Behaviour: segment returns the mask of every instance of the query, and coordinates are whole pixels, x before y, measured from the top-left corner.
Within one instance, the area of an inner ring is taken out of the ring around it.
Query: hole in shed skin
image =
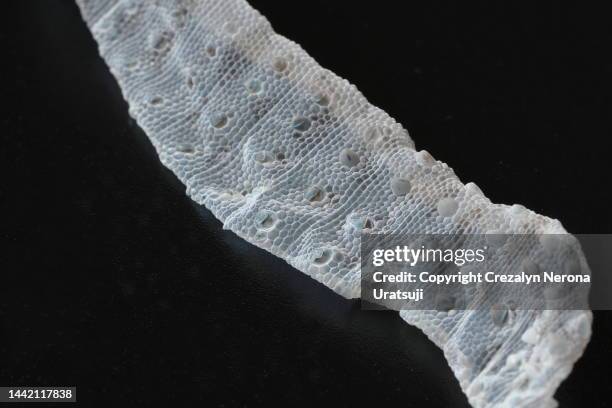
[[[183,144],[178,147],[178,151],[182,153],[188,154],[192,154],[195,152],[195,148],[192,145],[188,144]]]
[[[217,51],[216,47],[212,46],[208,46],[206,49],[206,51],[207,55],[211,57],[215,57],[217,53]]]
[[[272,229],[276,226],[277,220],[276,216],[272,213],[268,211],[261,211],[256,215],[255,220],[256,225],[259,229],[267,231]]]
[[[305,198],[309,201],[315,203],[313,202],[318,202],[322,201],[325,197],[325,192],[318,187],[312,187],[306,191],[305,194]]]
[[[287,69],[288,65],[286,60],[282,58],[278,58],[274,60],[273,65],[274,70],[278,72],[283,72]]]
[[[326,250],[321,251],[319,255],[314,258],[313,263],[316,265],[324,265],[330,262],[333,256],[333,251],[328,249],[324,249]]]
[[[226,22],[224,26],[225,31],[230,35],[232,35],[232,36],[237,34],[239,30],[239,27],[233,22]]]
[[[263,87],[262,82],[256,79],[252,79],[245,84],[245,86],[250,95],[255,95],[259,94],[263,91]]]
[[[294,129],[299,132],[304,132],[308,130],[311,126],[311,122],[310,119],[303,117],[299,117],[295,118],[293,122],[293,129]]]
[[[174,37],[174,33],[170,31],[165,31],[160,33],[156,33],[151,36],[149,41],[154,51],[159,53],[164,52],[170,49],[172,44],[172,40]]]
[[[505,324],[508,319],[508,309],[506,306],[499,304],[495,304],[490,311],[490,315],[493,322],[496,327],[501,327]]]
[[[126,68],[131,71],[131,70],[135,70],[139,65],[138,61],[134,61],[136,60],[132,61],[131,61],[126,64]]]
[[[440,216],[445,217],[450,217],[454,215],[457,211],[459,206],[457,201],[454,198],[448,197],[439,200],[437,207],[437,210]]]
[[[155,97],[151,99],[150,102],[151,105],[156,106],[161,105],[163,102],[163,98],[159,97]]]
[[[218,115],[213,115],[211,118],[211,125],[216,128],[218,129],[222,128],[226,126],[228,122],[228,118],[227,115],[223,114],[216,114]]]
[[[266,151],[260,151],[255,154],[254,159],[258,162],[264,164],[272,162],[274,158],[272,154]]]
[[[339,155],[340,161],[343,165],[349,167],[353,167],[360,163],[358,162],[360,161],[359,157],[356,153],[349,149],[343,149]]]
[[[404,196],[409,193],[412,187],[410,182],[407,178],[403,177],[394,177],[391,181],[391,189],[394,194],[398,196]]]
[[[416,153],[416,159],[418,163],[422,166],[427,167],[431,167],[436,161],[431,155],[430,153],[425,150],[422,150]]]
[[[176,10],[174,10],[171,14],[171,16],[173,20],[172,23],[175,28],[180,29],[184,28],[188,15],[188,10],[185,8],[180,8]]]
[[[353,214],[348,217],[348,221],[350,225],[354,231],[359,232],[363,230],[368,230],[372,228],[374,224],[370,218],[366,216],[362,216],[358,214]]]
[[[172,16],[176,18],[180,17],[184,17],[188,14],[188,10],[185,8],[180,8],[172,12]]]
[[[328,96],[324,94],[318,94],[315,98],[316,103],[321,106],[328,106],[330,102],[330,100]]]

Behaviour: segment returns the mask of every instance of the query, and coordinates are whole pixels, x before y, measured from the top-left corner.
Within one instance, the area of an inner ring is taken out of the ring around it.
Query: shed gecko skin
[[[360,297],[360,234],[365,230],[377,233],[484,234],[494,232],[509,234],[567,234],[560,223],[517,205],[510,206],[491,203],[474,183],[463,184],[446,164],[437,161],[424,150],[418,151],[405,129],[383,111],[371,105],[354,86],[318,65],[300,46],[275,33],[267,20],[242,0],[76,0],[99,46],[100,52],[118,82],[134,118],[150,138],[161,160],[186,186],[191,199],[209,208],[226,227],[251,243],[265,249],[346,298]],[[401,318],[420,329],[442,349],[471,404],[476,407],[555,407],[553,395],[560,382],[567,377],[591,337],[591,311],[515,310],[511,319],[495,322],[489,310],[456,311],[452,313],[441,311],[401,311]],[[581,268],[589,269],[581,255]]]

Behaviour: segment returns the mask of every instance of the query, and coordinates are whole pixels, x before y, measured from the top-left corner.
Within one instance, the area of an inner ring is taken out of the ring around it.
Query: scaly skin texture
[[[518,206],[493,205],[472,182],[464,185],[446,164],[436,161],[425,151],[417,151],[407,132],[384,112],[368,103],[355,87],[321,67],[296,44],[274,33],[268,21],[242,0],[76,0],[98,43],[101,53],[119,83],[131,113],[150,138],[164,164],[187,186],[187,192],[195,201],[208,207],[228,228],[250,242],[273,253],[344,297],[360,296],[359,241],[363,229],[373,232],[457,234],[461,233],[565,234],[560,223]],[[555,406],[553,393],[582,353],[590,336],[592,313],[585,311],[515,311],[502,325],[494,324],[488,311],[403,311],[400,316],[423,330],[441,349],[473,406]],[[581,268],[589,269],[581,257]]]

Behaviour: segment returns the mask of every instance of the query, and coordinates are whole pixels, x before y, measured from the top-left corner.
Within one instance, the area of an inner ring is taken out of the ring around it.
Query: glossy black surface
[[[344,300],[279,260],[237,238],[184,195],[184,187],[159,162],[145,135],[128,116],[127,108],[72,0],[5,0],[0,18],[1,88],[4,107],[0,113],[0,273],[0,385],[76,385],[82,406],[240,406],[303,405],[437,407],[459,407],[467,404],[440,351],[416,329],[403,323],[395,313],[361,311],[358,301]],[[583,233],[612,233],[609,155],[612,35],[603,11],[530,4],[468,6],[395,2],[307,1],[252,1],[278,31],[299,43],[323,65],[354,83],[371,100],[406,126],[418,145],[451,165],[463,181],[475,181],[493,201],[521,204],[562,221],[569,231]],[[611,313],[596,313],[593,337],[583,358],[556,394],[562,406],[611,407],[609,394],[612,326]]]

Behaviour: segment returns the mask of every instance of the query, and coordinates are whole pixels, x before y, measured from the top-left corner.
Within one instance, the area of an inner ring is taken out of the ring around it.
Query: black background
[[[362,311],[357,300],[344,300],[281,261],[223,231],[219,222],[184,196],[184,187],[159,162],[145,135],[130,118],[115,82],[97,53],[95,43],[71,0],[4,0],[0,15],[1,97],[5,104],[0,113],[0,385],[77,385],[80,405],[269,406],[396,404],[406,407],[459,407],[468,404],[441,353],[418,330],[403,323],[396,313]],[[299,43],[324,66],[355,83],[368,99],[405,125],[418,145],[452,166],[463,181],[475,181],[494,202],[518,203],[560,220],[573,233],[611,233],[610,92],[612,29],[603,10],[564,7],[545,2],[508,2],[477,5],[426,2],[258,1],[251,3],[270,19],[276,30]],[[562,406],[611,406],[612,320],[609,312],[596,312],[592,339],[585,354],[556,394]]]

